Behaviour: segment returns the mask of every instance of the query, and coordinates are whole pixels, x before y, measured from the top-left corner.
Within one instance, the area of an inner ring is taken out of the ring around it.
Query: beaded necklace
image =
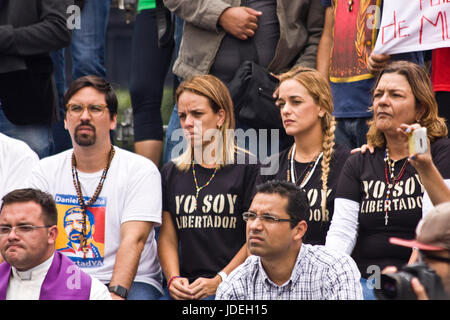
[[[294,143],[288,155],[288,160],[290,165],[287,170],[287,181],[292,182],[297,185],[299,179],[303,176],[302,181],[299,186],[302,190],[308,182],[312,176],[316,168],[319,161],[323,155],[323,152],[315,156],[313,160],[308,165],[302,173],[297,179],[296,177],[296,173],[294,161],[295,154],[296,148],[296,144]]]
[[[196,176],[195,166],[194,159],[192,162],[193,174],[195,185],[196,190],[195,201],[194,210],[198,209],[197,208],[197,202],[199,194],[200,191],[204,188],[210,184],[210,183],[214,178],[217,171],[217,166],[215,169],[209,180],[202,186],[200,187],[198,187],[197,177]]]
[[[389,217],[388,214],[388,209],[390,206],[390,201],[391,203],[390,197],[392,189],[401,179],[406,169],[406,167],[409,161],[406,158],[399,173],[396,177],[394,174],[395,161],[391,161],[389,154],[388,148],[386,148],[384,157],[385,167],[385,177],[387,185],[387,191],[385,201],[385,224],[387,227]]]
[[[87,220],[87,215],[86,211],[88,207],[94,203],[97,199],[103,187],[104,182],[112,160],[116,151],[112,145],[110,150],[107,164],[102,173],[101,177],[94,194],[86,204],[82,194],[81,185],[78,176],[78,172],[76,168],[76,160],[75,155],[76,154],[72,153],[72,173],[74,186],[76,190],[78,202],[82,210],[83,215],[82,232],[80,243],[83,254],[83,259],[87,259],[87,253],[89,250],[87,246],[87,234],[86,230]]]
[[[352,12],[353,8],[354,1],[352,0],[348,0],[347,5],[348,3],[348,12]]]

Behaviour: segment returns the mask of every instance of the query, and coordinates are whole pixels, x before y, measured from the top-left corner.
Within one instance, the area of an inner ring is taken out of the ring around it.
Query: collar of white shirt
[[[53,260],[54,254],[51,257],[42,263],[35,267],[25,271],[20,271],[18,270],[14,267],[12,267],[12,277],[18,278],[19,279],[23,281],[29,281],[33,280],[44,279],[47,272],[50,267]]]

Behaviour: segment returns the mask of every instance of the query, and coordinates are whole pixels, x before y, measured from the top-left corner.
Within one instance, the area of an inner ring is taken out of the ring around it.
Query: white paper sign
[[[416,51],[421,51],[444,47],[450,47],[450,0],[385,0],[383,3],[383,10],[381,22],[374,53],[382,53],[391,54]]]

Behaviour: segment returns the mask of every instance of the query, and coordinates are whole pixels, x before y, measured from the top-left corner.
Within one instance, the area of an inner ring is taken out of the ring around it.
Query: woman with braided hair
[[[279,106],[284,128],[287,134],[293,137],[295,142],[291,147],[272,157],[270,161],[264,162],[272,164],[278,160],[277,172],[267,172],[263,166],[257,179],[257,184],[270,180],[286,180],[297,184],[306,191],[310,202],[310,211],[307,232],[303,242],[314,244],[324,244],[333,211],[335,188],[340,171],[350,152],[346,147],[334,144],[335,119],[332,114],[333,108],[331,91],[327,80],[316,70],[304,67],[295,67],[289,71],[279,76],[280,82],[276,104]]]

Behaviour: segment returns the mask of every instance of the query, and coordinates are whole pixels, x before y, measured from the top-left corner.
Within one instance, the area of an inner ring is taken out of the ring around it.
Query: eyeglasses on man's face
[[[104,114],[105,110],[107,109],[107,105],[99,104],[81,105],[83,104],[68,104],[66,109],[69,114],[74,117],[80,117],[84,112],[87,109],[89,113],[92,117],[98,117]]]
[[[24,225],[13,226],[15,227],[5,226],[0,226],[0,237],[5,236],[7,236],[12,232],[10,231],[14,230],[15,234],[19,236],[23,236],[29,234],[33,231],[37,229],[44,228],[49,228],[52,226],[44,226]]]
[[[298,221],[295,219],[287,219],[279,218],[271,214],[265,213],[266,214],[257,215],[256,213],[252,212],[244,212],[242,215],[244,221],[248,222],[252,222],[259,218],[261,222],[273,223],[280,222],[293,222]]]

